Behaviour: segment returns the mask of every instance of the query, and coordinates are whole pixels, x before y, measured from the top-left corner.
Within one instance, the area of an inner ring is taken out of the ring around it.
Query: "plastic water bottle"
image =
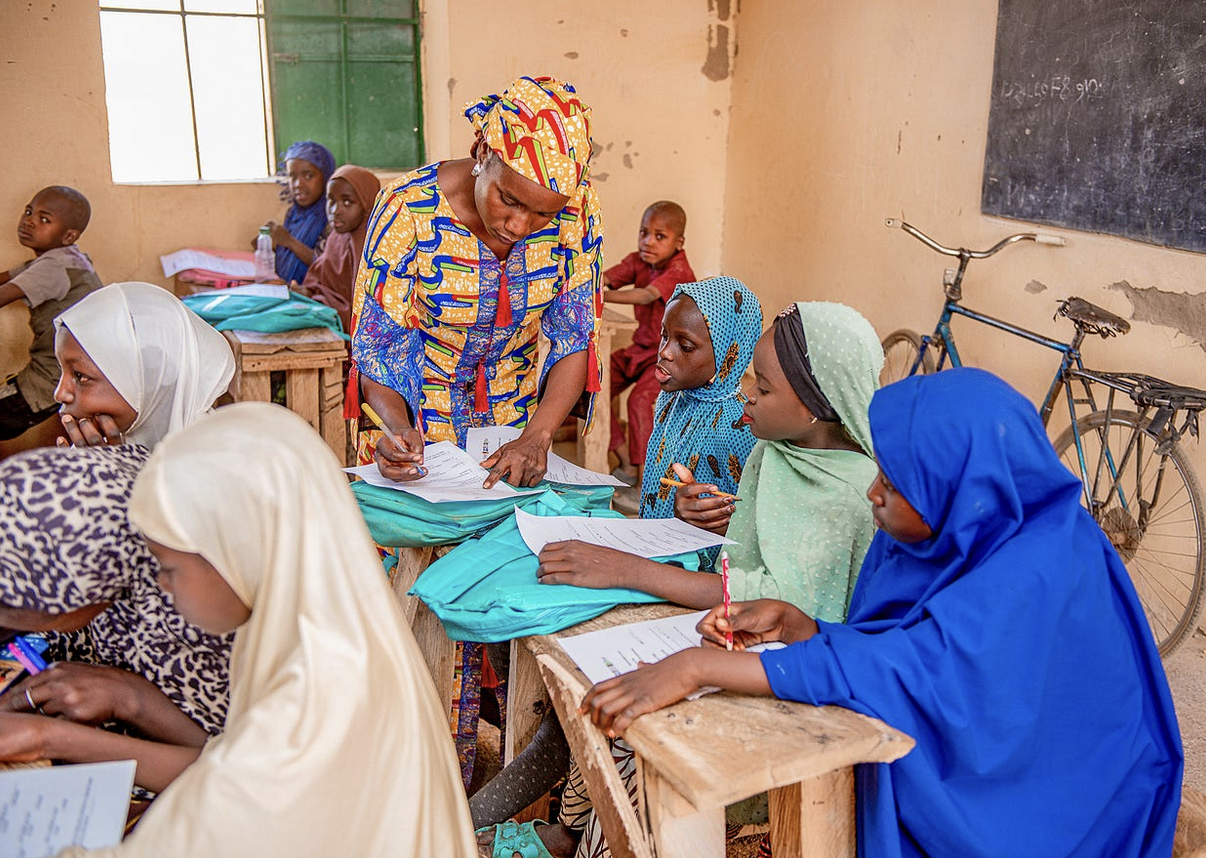
[[[262,226],[259,231],[256,244],[255,257],[255,282],[267,282],[277,279],[275,268],[275,254],[269,226]]]

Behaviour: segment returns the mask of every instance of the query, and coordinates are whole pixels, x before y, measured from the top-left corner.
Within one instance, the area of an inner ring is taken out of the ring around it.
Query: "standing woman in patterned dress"
[[[421,476],[425,441],[464,441],[468,427],[498,425],[523,426],[523,434],[486,460],[488,487],[503,478],[515,486],[535,485],[543,477],[552,436],[583,393],[599,391],[596,340],[601,293],[601,221],[597,198],[587,175],[591,152],[590,113],[571,85],[551,78],[519,77],[500,95],[489,95],[468,106],[465,113],[477,131],[471,157],[426,165],[383,188],[370,219],[364,256],[353,301],[352,377],[349,393],[349,417],[356,417],[362,400],[383,419],[389,433],[362,433],[359,446],[363,462],[376,461],[384,476],[408,481]],[[552,343],[539,382],[536,375],[537,335],[542,330]]]

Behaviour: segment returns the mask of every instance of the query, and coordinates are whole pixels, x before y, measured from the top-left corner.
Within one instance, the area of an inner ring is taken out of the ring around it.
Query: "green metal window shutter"
[[[267,0],[265,7],[275,139],[280,152],[295,140],[312,139],[331,149],[338,164],[351,163],[370,168],[407,169],[424,164],[417,0]]]

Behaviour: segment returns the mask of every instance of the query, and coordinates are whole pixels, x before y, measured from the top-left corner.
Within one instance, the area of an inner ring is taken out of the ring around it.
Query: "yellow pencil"
[[[361,402],[361,409],[375,426],[386,435],[399,441],[401,440],[399,435],[390,430],[385,424],[383,420],[367,402]],[[426,474],[426,469],[419,465],[414,466],[421,474]]]
[[[685,487],[692,484],[666,477],[662,477],[659,482],[663,485],[678,487]],[[714,496],[736,500],[740,500],[740,498],[733,494],[721,491],[709,492]]]

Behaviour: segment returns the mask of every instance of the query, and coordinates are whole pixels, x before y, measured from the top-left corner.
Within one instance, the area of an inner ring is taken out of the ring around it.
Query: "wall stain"
[[[706,58],[701,70],[708,79],[714,81],[722,81],[730,75],[729,36],[729,26],[722,24],[708,24],[708,48]]]
[[[1038,294],[1047,290],[1048,287],[1044,284],[1036,280],[1032,280],[1024,286],[1025,291],[1031,294]]]
[[[1206,293],[1191,294],[1182,292],[1168,292],[1153,288],[1136,288],[1124,280],[1108,285],[1107,289],[1122,292],[1129,300],[1133,308],[1132,319],[1170,328],[1194,341],[1202,350],[1206,352]]]
[[[606,182],[609,177],[609,173],[605,172],[601,172],[597,173],[593,172],[589,174],[591,181],[598,183]]]
[[[450,77],[447,82],[447,86],[448,92],[450,96],[452,95],[458,80],[454,77]]]
[[[626,168],[631,169],[633,168],[633,163],[631,155],[629,153],[625,153],[622,158],[623,164]]]
[[[566,52],[563,56],[571,60],[579,58],[579,53],[575,51],[569,51],[571,52]]]

